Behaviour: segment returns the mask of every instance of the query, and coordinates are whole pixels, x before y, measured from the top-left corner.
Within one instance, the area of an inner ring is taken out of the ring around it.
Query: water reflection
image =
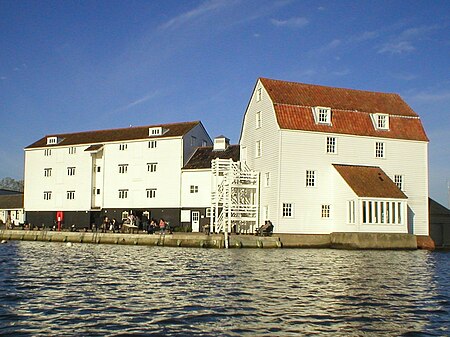
[[[16,242],[0,246],[0,334],[45,335],[80,335],[99,336],[123,334],[211,336],[257,336],[330,335],[361,336],[423,335],[448,335],[450,301],[449,297],[450,269],[447,253],[376,251],[306,250],[217,250],[105,245],[81,245],[48,244],[40,242]]]

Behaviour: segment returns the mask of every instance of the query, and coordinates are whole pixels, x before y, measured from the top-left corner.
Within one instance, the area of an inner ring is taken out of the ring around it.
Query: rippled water
[[[31,336],[122,336],[130,335],[201,336],[293,336],[303,335],[356,336],[450,336],[450,253],[418,251],[370,251],[262,249],[230,250],[218,250],[133,246],[75,244],[71,247],[64,244],[35,242],[11,242],[0,246],[0,335]]]

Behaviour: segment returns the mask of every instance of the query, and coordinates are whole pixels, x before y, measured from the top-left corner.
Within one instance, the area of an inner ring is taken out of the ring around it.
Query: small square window
[[[198,186],[196,185],[191,185],[190,188],[190,193],[198,193]]]
[[[388,130],[389,128],[389,115],[387,114],[374,114],[373,117],[373,121],[375,125],[376,129],[383,130]]]
[[[75,199],[75,191],[67,191],[67,198],[68,200],[72,200]]]
[[[313,110],[315,122],[318,124],[326,124],[331,125],[331,108],[327,107],[314,107]]]
[[[123,151],[127,149],[127,144],[119,144],[119,150]]]
[[[119,190],[119,199],[126,199],[128,195],[128,189],[123,189]]]
[[[152,149],[157,147],[157,142],[156,140],[152,140],[148,142],[148,148],[152,148]]]
[[[44,171],[44,176],[47,177],[51,177],[52,169],[50,168],[45,168]]]
[[[75,154],[76,152],[76,147],[70,147],[69,150],[69,154]]]
[[[147,198],[155,198],[156,196],[156,189],[152,188],[153,189],[147,189],[146,192]]]
[[[51,200],[52,192],[50,191],[45,191],[44,194],[44,200]]]
[[[119,173],[123,174],[127,173],[128,165],[129,164],[120,164],[118,165],[119,169]]]
[[[157,163],[147,163],[148,172],[156,172],[157,168]]]
[[[321,213],[321,217],[324,218],[330,218],[330,205],[322,205]]]
[[[44,156],[51,156],[52,152],[51,149],[45,149],[44,152]]]
[[[67,172],[68,176],[74,176],[75,174],[75,172],[76,168],[74,167],[67,167]]]

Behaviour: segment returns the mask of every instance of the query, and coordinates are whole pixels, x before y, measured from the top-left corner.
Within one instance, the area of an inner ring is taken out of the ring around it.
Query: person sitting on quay
[[[164,219],[162,217],[159,222],[160,234],[165,234],[166,230],[166,223]]]

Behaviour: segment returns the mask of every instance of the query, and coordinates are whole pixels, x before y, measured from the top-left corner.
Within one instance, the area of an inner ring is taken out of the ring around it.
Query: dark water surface
[[[300,336],[304,335],[335,336],[450,336],[450,253],[419,251],[370,251],[263,249],[227,250],[76,244],[70,247],[65,244],[34,242],[11,242],[0,245],[0,336],[124,336],[128,335],[195,336]]]

